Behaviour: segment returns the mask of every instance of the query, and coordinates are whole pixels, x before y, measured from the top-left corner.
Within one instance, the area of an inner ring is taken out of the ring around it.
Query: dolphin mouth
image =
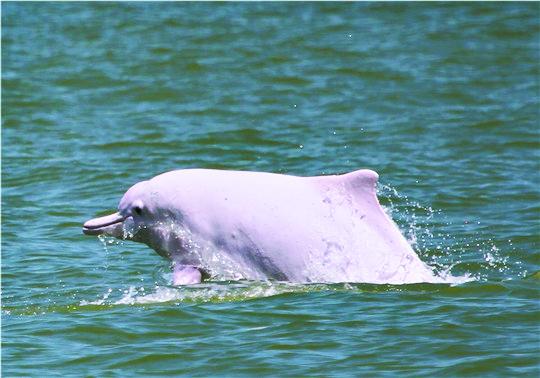
[[[84,234],[89,235],[97,235],[106,234],[114,236],[117,230],[122,224],[126,218],[117,212],[116,213],[101,217],[92,219],[84,223],[82,230]]]

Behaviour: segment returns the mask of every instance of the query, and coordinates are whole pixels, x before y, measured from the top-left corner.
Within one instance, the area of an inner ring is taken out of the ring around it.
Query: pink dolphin
[[[191,284],[201,282],[204,272],[223,279],[271,279],[298,282],[355,282],[396,284],[441,281],[416,254],[393,222],[381,207],[376,196],[377,173],[370,170],[360,170],[341,175],[304,177],[268,173],[198,169],[187,169],[168,172],[132,186],[121,199],[116,213],[87,221],[82,230],[87,235],[108,235],[147,244],[161,255],[173,261],[173,284]]]

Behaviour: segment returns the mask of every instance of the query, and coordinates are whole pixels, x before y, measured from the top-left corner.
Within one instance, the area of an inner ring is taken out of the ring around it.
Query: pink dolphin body
[[[173,261],[173,284],[189,284],[202,282],[202,271],[223,279],[272,279],[296,282],[354,282],[398,284],[424,282],[440,282],[429,267],[420,260],[394,223],[382,209],[376,196],[377,173],[370,170],[360,170],[343,175],[304,177],[267,173],[198,169],[187,169],[168,172],[136,184],[125,193],[119,204],[117,213],[87,221],[82,232],[91,235],[103,234],[144,243]]]

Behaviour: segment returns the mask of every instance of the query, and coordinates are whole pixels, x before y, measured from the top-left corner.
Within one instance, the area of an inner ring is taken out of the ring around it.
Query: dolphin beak
[[[99,235],[103,234],[113,236],[122,235],[123,227],[123,222],[126,218],[117,212],[112,214],[102,217],[91,219],[84,223],[83,228],[83,233],[87,235]]]

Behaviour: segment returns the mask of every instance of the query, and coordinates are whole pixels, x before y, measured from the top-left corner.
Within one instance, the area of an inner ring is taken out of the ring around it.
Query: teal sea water
[[[222,3],[3,3],[2,15],[2,376],[63,376],[113,377],[134,376],[411,376],[538,376],[540,372],[540,11],[539,3]],[[82,236],[81,222],[114,209],[123,193],[134,183],[172,169],[193,167],[250,170],[306,175],[332,174],[370,167],[380,174],[379,197],[421,257],[438,272],[472,278],[463,284],[371,285],[358,283],[302,285],[272,282],[212,281],[193,287],[171,287],[168,263],[145,245]]]

